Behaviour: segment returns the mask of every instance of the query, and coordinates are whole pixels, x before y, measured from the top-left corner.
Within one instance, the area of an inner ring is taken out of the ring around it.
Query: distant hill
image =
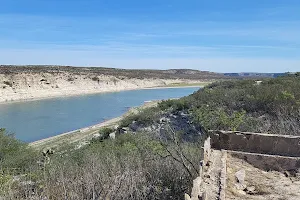
[[[247,72],[243,72],[239,73],[224,73],[225,76],[234,77],[260,77],[267,78],[265,77],[274,78],[281,76],[284,76],[288,73],[263,73]]]
[[[218,79],[247,78],[256,77],[260,77],[264,78],[268,77],[273,78],[280,76],[284,76],[290,73],[261,73],[251,72],[229,73],[218,73],[206,71],[202,71],[193,69],[172,69],[164,70],[142,69],[122,69],[116,68],[94,67],[80,67],[66,66],[44,65],[25,65],[21,66],[11,65],[0,65],[0,74],[5,74],[30,73],[59,73],[63,72],[74,73],[78,73],[104,75],[109,75],[118,77],[139,78],[150,78],[173,79],[211,79],[215,80]]]
[[[93,67],[84,67],[62,66],[36,65],[26,66],[4,65],[0,65],[0,74],[6,74],[29,73],[60,73],[65,72],[75,74],[81,73],[80,74],[109,75],[118,77],[137,78],[149,78],[172,79],[187,79],[200,80],[198,79],[207,80],[224,79],[228,79],[228,76],[225,76],[221,73],[216,73],[212,72],[195,70],[191,69],[175,69],[163,70],[141,69],[121,69],[115,68]]]

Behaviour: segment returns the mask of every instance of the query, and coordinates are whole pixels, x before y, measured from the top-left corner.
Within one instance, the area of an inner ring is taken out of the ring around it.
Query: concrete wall
[[[287,171],[296,170],[300,168],[300,158],[298,157],[290,157],[274,155],[259,154],[255,153],[240,152],[228,151],[229,154],[233,156],[244,160],[255,167],[266,171],[276,171],[283,172]]]
[[[214,131],[210,131],[211,140],[211,144],[212,148],[217,149],[222,149],[255,153],[277,155],[295,157],[300,157],[300,137],[298,136],[277,135],[267,134],[249,133],[243,132],[236,132]]]

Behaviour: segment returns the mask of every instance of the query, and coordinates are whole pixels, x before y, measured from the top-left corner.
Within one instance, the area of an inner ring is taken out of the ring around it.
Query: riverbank
[[[36,149],[51,148],[55,148],[65,144],[72,144],[76,143],[90,140],[93,136],[93,135],[98,133],[101,128],[106,127],[112,127],[117,126],[120,121],[125,117],[133,113],[137,112],[137,110],[138,110],[150,107],[156,106],[159,101],[147,101],[149,102],[145,102],[143,105],[136,107],[130,108],[126,113],[121,116],[90,126],[71,131],[47,138],[36,141],[29,143],[29,147],[30,146]]]
[[[172,84],[163,86],[147,87],[142,88],[126,89],[120,90],[104,91],[88,93],[75,94],[63,95],[63,96],[61,95],[45,97],[33,98],[17,100],[5,101],[0,101],[0,105],[3,104],[15,103],[22,102],[33,101],[37,101],[46,99],[65,98],[77,96],[91,95],[116,92],[126,91],[139,90],[155,89],[159,89],[178,88],[190,88],[197,87],[201,88],[213,82],[200,82],[202,83],[184,84],[180,85],[176,84]]]
[[[42,96],[44,94],[40,94],[38,95],[43,97],[30,97],[23,98],[17,99],[11,98],[11,100],[2,100],[6,98],[4,96],[0,97],[0,104],[4,104],[21,102],[32,101],[36,101],[45,99],[64,98],[76,96],[92,95],[97,94],[126,91],[137,90],[153,89],[176,88],[180,88],[199,87],[203,87],[211,83],[213,82],[193,82],[189,83],[174,83],[166,84],[159,86],[149,86],[133,87],[125,88],[127,87],[119,88],[115,88],[98,90],[88,91],[81,91],[79,90],[74,92],[64,93],[55,93]]]
[[[0,66],[0,102],[5,102],[42,99],[47,98],[62,97],[110,92],[115,92],[129,90],[143,89],[147,88],[198,85],[206,84],[216,80],[228,79],[224,75],[216,73],[185,69],[161,70],[137,70],[115,69],[96,67],[92,68],[80,67],[58,66]]]

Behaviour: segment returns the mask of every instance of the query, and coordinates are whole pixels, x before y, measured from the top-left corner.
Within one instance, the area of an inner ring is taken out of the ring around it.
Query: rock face
[[[0,102],[16,100],[22,100],[36,98],[42,98],[62,96],[105,92],[136,89],[150,87],[163,86],[176,83],[194,83],[208,81],[208,79],[196,79],[196,76],[189,78],[188,74],[178,75],[168,75],[162,76],[163,73],[151,73],[150,69],[143,73],[139,70],[125,70],[101,68],[97,69],[93,68],[59,67],[46,67],[48,66],[32,67],[0,66]]]
[[[63,72],[64,73],[52,74],[47,73],[37,74],[25,73],[9,75],[0,74],[0,102],[6,101],[36,98],[41,98],[61,96],[84,94],[89,94],[93,93],[115,91],[126,90],[150,87],[161,86],[169,84],[176,81],[169,80],[153,79],[120,79],[113,76],[102,75],[92,76],[85,74],[74,75],[69,73]]]
[[[160,116],[160,118],[155,122],[151,123],[151,125],[149,125],[139,124],[138,122],[134,121],[127,127],[123,128],[127,132],[148,132],[152,134],[154,134],[158,137],[162,139],[166,139],[169,138],[171,133],[181,133],[181,136],[184,141],[193,142],[198,140],[201,135],[206,132],[202,129],[202,127],[194,125],[192,121],[190,116],[185,113],[181,111],[180,111],[176,114],[165,113]]]

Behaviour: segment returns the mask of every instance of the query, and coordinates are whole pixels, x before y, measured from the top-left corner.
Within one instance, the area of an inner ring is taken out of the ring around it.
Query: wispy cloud
[[[199,20],[168,22],[130,20],[126,19],[79,18],[20,15],[0,15],[0,56],[0,63],[9,64],[56,64],[102,66],[113,67],[138,68],[144,67],[149,68],[174,68],[179,67],[196,68],[204,70],[221,71],[274,71],[296,71],[299,66],[300,54],[300,21],[295,20],[277,21],[250,21],[245,22],[233,21],[222,22],[218,21],[203,21]],[[226,70],[221,67],[226,65]]]
[[[83,40],[92,39],[95,43],[110,40],[144,40],[150,42],[146,39],[171,38],[176,39],[180,36],[182,42],[188,37],[207,37],[211,38],[223,36],[228,37],[238,37],[250,39],[267,39],[265,40],[275,39],[279,41],[294,40],[300,41],[299,35],[300,31],[299,25],[300,21],[260,21],[238,22],[221,22],[203,21],[181,22],[143,22],[131,21],[120,19],[112,19],[108,20],[89,18],[75,18],[63,17],[57,18],[40,16],[4,15],[0,15],[0,25],[2,28],[0,35],[2,38],[12,38],[19,37],[25,40],[29,40],[33,38],[36,40],[47,41],[53,40],[60,43],[59,36],[65,39],[69,37],[73,40],[76,36],[78,41]],[[41,38],[34,38],[38,36]]]

